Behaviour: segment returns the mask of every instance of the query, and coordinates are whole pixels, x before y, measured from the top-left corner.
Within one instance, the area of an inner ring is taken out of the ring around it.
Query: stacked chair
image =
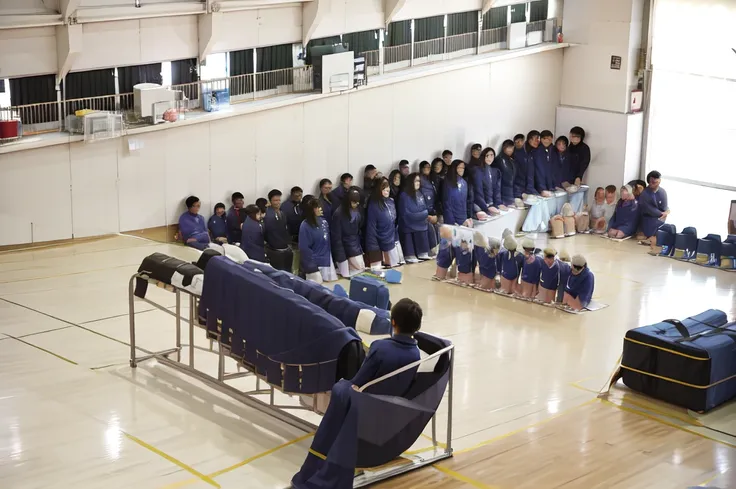
[[[736,235],[729,235],[722,243],[720,234],[709,234],[698,240],[696,228],[692,227],[685,227],[681,233],[677,233],[676,227],[671,224],[664,224],[658,230],[656,236],[656,244],[660,249],[657,255],[690,262],[708,267],[719,268],[725,270],[736,270]]]

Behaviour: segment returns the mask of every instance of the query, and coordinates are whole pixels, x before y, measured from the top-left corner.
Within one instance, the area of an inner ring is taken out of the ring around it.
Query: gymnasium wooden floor
[[[579,236],[551,243],[586,256],[596,276],[596,299],[611,306],[601,311],[577,315],[432,281],[433,263],[405,267],[405,283],[391,287],[392,300],[408,296],[422,303],[426,315],[423,330],[452,339],[457,346],[453,438],[454,458],[382,484],[386,488],[632,488],[736,487],[736,437],[736,402],[701,417],[633,394],[619,384],[605,401],[596,398],[620,355],[625,330],[671,317],[684,317],[715,307],[736,318],[736,275],[646,255],[646,249],[631,242],[615,243],[592,236]],[[254,411],[151,360],[132,370],[128,365],[127,282],[144,256],[157,251],[193,260],[195,251],[125,235],[76,244],[0,253],[0,425],[0,488],[16,489],[56,487],[95,488],[284,488],[300,465],[311,440],[308,435]],[[163,313],[138,304],[139,347],[155,351],[172,346],[174,323]],[[197,365],[209,371],[216,368],[216,356],[197,351]],[[443,401],[438,417],[439,439],[443,439],[447,410]],[[173,295],[153,290],[153,298],[173,307]],[[428,449],[430,442],[422,437],[412,449]],[[195,343],[206,347],[206,341],[198,335]]]

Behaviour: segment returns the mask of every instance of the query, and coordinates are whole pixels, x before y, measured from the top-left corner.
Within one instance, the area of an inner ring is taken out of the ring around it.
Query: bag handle
[[[667,319],[662,322],[666,323],[671,324],[674,326],[684,339],[686,339],[690,337],[690,333],[680,320],[674,319]]]

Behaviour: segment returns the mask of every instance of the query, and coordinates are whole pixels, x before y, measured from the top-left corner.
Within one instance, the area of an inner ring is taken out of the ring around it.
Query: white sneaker
[[[419,259],[415,258],[417,257],[410,256],[405,258],[406,263],[413,264],[419,263]]]
[[[424,253],[419,255],[418,256],[417,258],[421,261],[431,260],[429,259],[431,259],[429,255],[427,253]]]

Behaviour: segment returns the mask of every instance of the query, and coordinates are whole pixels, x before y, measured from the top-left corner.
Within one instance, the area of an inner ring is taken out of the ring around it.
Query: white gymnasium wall
[[[385,22],[385,16],[383,8],[383,0],[329,0],[330,4],[327,13],[321,21],[313,34],[313,38],[318,38],[382,28]]]
[[[406,0],[404,6],[400,9],[392,20],[397,21],[411,19],[421,18],[452,13],[481,10],[483,1],[479,0]]]
[[[57,43],[55,27],[39,27],[37,28],[15,29],[6,29],[0,30],[0,78],[9,78],[19,76],[29,76],[56,73],[57,69]]]
[[[0,194],[0,245],[29,242],[32,221],[35,242],[135,230],[175,223],[184,209],[183,200],[192,193],[203,201],[203,213],[208,216],[217,201],[228,203],[230,193],[241,190],[250,202],[275,187],[285,191],[293,185],[301,185],[306,192],[315,193],[318,180],[324,176],[336,181],[341,173],[349,170],[361,184],[364,165],[373,164],[386,174],[403,158],[416,162],[434,157],[447,147],[463,158],[471,142],[497,145],[504,139],[533,128],[555,128],[555,108],[559,103],[563,51],[557,50],[307,102],[230,118],[170,128],[94,144],[74,143],[4,154],[0,166],[0,182],[10,182]],[[129,152],[128,138],[137,140],[142,149]]]

